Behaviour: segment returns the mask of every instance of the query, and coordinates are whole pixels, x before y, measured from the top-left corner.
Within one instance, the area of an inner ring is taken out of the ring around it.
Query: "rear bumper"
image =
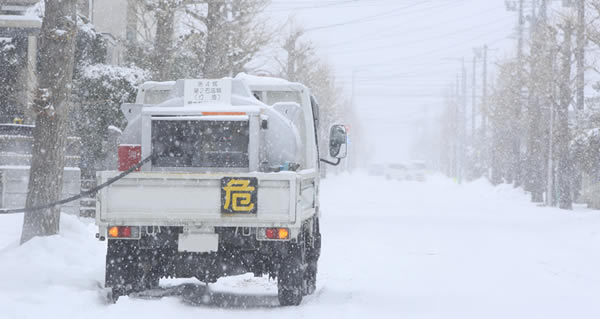
[[[177,235],[183,230],[179,227],[164,227],[161,232],[153,235],[143,234],[140,240],[108,239],[107,268],[113,267],[112,271],[107,271],[106,286],[111,287],[118,285],[121,265],[115,264],[115,260],[121,260],[125,262],[134,261],[131,266],[149,270],[150,269],[159,277],[189,278],[194,277],[206,282],[214,282],[221,277],[253,272],[257,275],[268,274],[275,276],[280,264],[288,255],[292,241],[258,241],[254,237],[241,234],[233,228],[219,228],[215,230],[219,237],[219,246],[217,252],[205,253],[179,252],[177,246]]]

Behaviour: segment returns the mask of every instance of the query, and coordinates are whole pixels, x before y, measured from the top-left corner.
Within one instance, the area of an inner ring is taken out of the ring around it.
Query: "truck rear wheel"
[[[137,246],[137,241],[131,240],[109,240],[107,245],[105,287],[111,288],[111,298],[113,302],[116,302],[120,296],[126,295],[132,292],[137,292],[149,289],[157,288],[159,285],[160,275],[151,269],[145,269],[148,265],[152,265],[152,256],[145,255]]]
[[[315,217],[314,228],[312,235],[313,243],[307,247],[306,255],[307,267],[305,273],[305,278],[304,278],[306,287],[305,291],[305,295],[309,295],[313,293],[316,289],[317,276],[318,268],[318,261],[320,256],[321,250],[321,236],[319,224],[319,219]]]
[[[278,298],[281,306],[296,306],[301,303],[305,290],[304,282],[306,265],[304,263],[303,257],[304,252],[302,248],[294,245],[286,259],[281,263],[278,274]]]
[[[111,288],[111,298],[115,303],[119,297],[125,295],[132,290],[132,285],[135,284],[135,280],[134,276],[137,269],[137,256],[136,248],[132,241],[118,240],[109,240],[107,244],[106,264],[105,273],[105,287]]]

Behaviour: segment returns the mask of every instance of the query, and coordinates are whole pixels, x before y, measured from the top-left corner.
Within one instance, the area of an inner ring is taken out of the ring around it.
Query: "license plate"
[[[257,210],[257,194],[258,182],[257,178],[241,178],[225,177],[221,179],[221,210],[222,214],[256,214]]]
[[[196,252],[201,253],[216,252],[218,249],[218,234],[205,233],[180,233],[178,240],[178,251],[183,252]]]

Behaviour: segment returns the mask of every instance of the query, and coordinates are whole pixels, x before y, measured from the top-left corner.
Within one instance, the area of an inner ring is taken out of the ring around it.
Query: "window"
[[[170,90],[146,90],[144,95],[144,99],[143,103],[146,104],[159,104],[167,100]]]
[[[267,91],[267,95],[266,102],[268,105],[272,105],[279,102],[295,102],[301,105],[302,105],[302,100],[300,92],[294,91]]]
[[[249,142],[249,121],[216,121],[194,120],[152,120],[152,151],[158,156],[151,162],[154,167],[186,167],[209,168],[247,168],[249,164],[248,150]]]

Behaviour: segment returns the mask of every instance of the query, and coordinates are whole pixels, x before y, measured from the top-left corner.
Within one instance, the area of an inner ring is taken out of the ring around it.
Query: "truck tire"
[[[305,291],[305,285],[304,283],[306,266],[303,259],[303,255],[304,253],[303,248],[293,245],[294,247],[290,250],[290,254],[281,263],[278,274],[278,298],[281,306],[295,306],[300,305]]]
[[[308,262],[305,273],[305,288],[304,293],[305,295],[309,295],[314,293],[316,289],[317,273],[318,265],[317,261],[310,261],[312,262]]]
[[[133,240],[108,240],[106,262],[105,287],[111,287],[111,298],[115,303],[120,296],[128,295],[130,293],[143,291],[149,289],[153,289],[159,286],[160,275],[153,269],[144,269],[142,265],[152,265],[152,255],[145,255],[137,246],[137,242]]]
[[[313,243],[312,247],[308,246],[306,255],[307,267],[305,273],[305,283],[306,287],[305,291],[305,295],[309,295],[313,293],[316,289],[317,276],[318,268],[318,260],[320,256],[321,250],[321,235],[319,227],[319,220],[315,217],[315,227],[312,235]]]
[[[120,296],[127,295],[132,289],[135,282],[135,275],[137,268],[137,253],[136,248],[132,241],[120,240],[109,240],[107,244],[106,264],[105,273],[105,287],[111,288],[111,298],[115,303]]]
[[[137,284],[134,291],[141,291],[145,290],[158,288],[161,276],[157,268],[158,268],[156,264],[157,262],[156,258],[151,250],[139,250],[137,257],[138,268],[134,275],[134,279]]]

